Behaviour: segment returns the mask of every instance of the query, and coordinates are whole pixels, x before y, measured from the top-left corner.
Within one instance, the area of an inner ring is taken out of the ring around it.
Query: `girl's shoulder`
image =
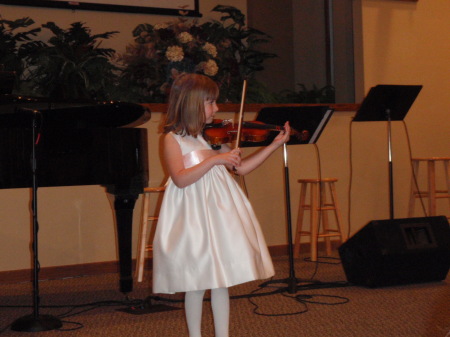
[[[175,133],[171,131],[171,132],[166,133],[164,136],[165,139],[169,139],[173,138],[177,140],[178,140],[178,138],[182,136],[178,135]]]
[[[209,149],[211,148],[208,145],[201,136],[193,137],[193,136],[177,134],[172,132],[169,133],[164,136],[167,137],[171,137],[177,141],[182,151],[183,155],[192,151],[198,150]]]
[[[165,136],[165,139],[174,139],[181,145],[183,143],[183,139],[185,136],[176,133],[171,131],[172,132],[168,132]]]

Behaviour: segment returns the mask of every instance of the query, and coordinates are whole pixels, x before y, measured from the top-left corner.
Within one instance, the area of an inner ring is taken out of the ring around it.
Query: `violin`
[[[206,125],[203,131],[203,135],[206,141],[211,145],[213,149],[220,149],[222,144],[230,143],[237,140],[238,130],[238,126],[231,120],[226,120],[214,119],[212,123]],[[284,131],[283,127],[276,125],[266,124],[258,121],[250,122],[241,122],[241,132],[239,142],[262,142],[266,140],[271,131]]]
[[[244,106],[247,86],[247,82],[245,79],[243,83],[242,93],[239,116],[239,122],[236,128],[231,120],[220,120],[216,119],[211,123],[206,125],[203,131],[203,135],[206,141],[210,144],[212,148],[216,150],[220,149],[222,144],[229,143],[235,141],[235,148],[239,148],[241,141],[252,142],[262,142],[266,140],[271,130],[272,131],[284,131],[284,128],[280,126],[267,124],[257,121],[251,122],[244,122],[243,119]],[[300,140],[306,140],[309,136],[309,131],[305,130],[299,132],[291,128],[291,135],[293,135]]]
[[[231,120],[214,119],[212,123],[206,124],[203,133],[203,137],[211,146],[215,150],[220,149],[222,144],[231,143],[237,140],[238,126]],[[244,121],[240,124],[242,125],[240,139],[241,142],[255,142],[253,143],[264,142],[268,137],[271,131],[275,131],[279,132],[285,129],[281,126],[268,124],[258,121],[248,122]],[[307,129],[300,132],[291,127],[291,136],[294,136],[299,141],[306,141],[309,137],[309,132]]]

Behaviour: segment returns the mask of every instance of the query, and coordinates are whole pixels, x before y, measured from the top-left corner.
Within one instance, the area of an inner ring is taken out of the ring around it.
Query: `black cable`
[[[322,206],[323,200],[321,184],[322,176],[321,160],[320,155],[317,144],[313,143],[314,147],[316,156],[318,173],[319,185],[319,208],[323,207]],[[318,228],[317,230],[319,234],[322,226],[322,213],[323,212],[319,211],[318,222]],[[318,271],[318,267],[319,265],[316,260],[315,267],[315,268],[312,275],[311,274],[310,280],[313,280]],[[311,206],[310,212],[314,212],[317,210],[313,210]],[[312,206],[313,201],[311,200],[310,202]],[[312,224],[309,225],[312,226]]]
[[[311,261],[311,257],[307,257],[303,259],[304,261],[312,263],[321,264],[341,264],[340,259],[335,257],[327,256],[318,256],[318,260],[316,261]],[[319,261],[319,259],[337,260],[339,262],[333,262]]]
[[[260,307],[252,299],[252,297],[249,297],[248,300],[254,307],[253,312],[255,314],[263,316],[275,317],[284,316],[289,316],[298,315],[304,313],[308,311],[307,306],[305,305],[303,310],[292,312],[281,313],[273,314],[263,313],[258,311]],[[262,288],[258,288],[251,292],[251,294],[257,293],[260,289],[264,289]],[[284,296],[286,295],[281,294]]]
[[[293,297],[287,295],[283,295],[289,297],[294,298],[299,302],[304,304],[306,303],[322,305],[339,305],[349,303],[350,299],[345,297],[333,295],[313,294],[309,294],[305,295],[297,295]],[[335,302],[315,301],[311,300],[315,297],[317,297],[327,299],[334,299],[338,300]]]
[[[404,127],[407,141],[409,157],[411,170],[415,188],[416,188],[422,208],[425,217],[428,217],[422,194],[420,192],[417,179],[416,173],[414,170],[412,159],[412,152],[410,139],[409,134],[407,127],[407,126],[404,120],[402,120],[402,123]],[[415,198],[414,194],[411,197]],[[414,193],[414,191],[413,190],[410,192]]]
[[[350,299],[340,296],[334,295],[312,294],[300,294],[293,296],[288,295],[283,292],[282,291],[281,295],[288,298],[294,299],[303,305],[302,309],[297,311],[280,313],[273,314],[265,313],[259,311],[260,306],[252,300],[252,296],[248,297],[248,301],[254,306],[253,313],[263,316],[273,317],[286,316],[290,316],[302,314],[308,312],[308,308],[307,304],[332,305],[337,305],[349,303]],[[304,289],[319,289],[337,287],[346,287],[350,285],[349,283],[345,282],[333,282],[327,283],[306,285]],[[323,298],[328,301],[315,301],[311,300],[315,297]],[[261,288],[255,290],[251,293],[252,295],[259,291]],[[333,299],[336,301],[330,302],[329,300]]]
[[[353,178],[353,172],[352,153],[353,149],[352,144],[352,134],[353,118],[350,122],[349,133],[349,176],[348,197],[348,215],[347,213],[348,221],[348,225],[347,238],[350,238],[351,230],[351,205],[352,203],[351,198],[351,194]]]

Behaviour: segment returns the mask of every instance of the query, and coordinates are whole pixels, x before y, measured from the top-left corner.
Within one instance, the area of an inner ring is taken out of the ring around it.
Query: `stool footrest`
[[[331,205],[328,207],[319,207],[315,208],[316,211],[320,211],[325,210],[323,211],[330,210],[336,210],[336,207],[331,207]],[[300,207],[302,207],[302,209],[307,210],[311,210],[311,207],[308,205],[304,205]]]
[[[429,193],[428,191],[414,191],[415,196],[418,197],[427,197]],[[450,192],[446,190],[437,190],[436,189],[435,194],[446,194],[448,198],[449,195],[450,196],[448,193]]]
[[[312,233],[309,231],[298,231],[297,233],[300,235],[309,235]]]
[[[333,231],[337,233],[317,233],[317,236],[320,237],[328,237],[341,236],[341,233],[337,231]],[[311,234],[311,232],[307,232],[303,231],[301,232],[297,232],[302,235],[306,235],[310,236]]]
[[[340,232],[339,234],[318,234],[318,237],[332,237],[341,236]]]

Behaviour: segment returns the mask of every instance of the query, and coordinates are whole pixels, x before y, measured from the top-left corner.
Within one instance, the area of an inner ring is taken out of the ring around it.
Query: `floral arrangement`
[[[211,77],[220,86],[219,102],[240,102],[243,80],[247,79],[247,103],[334,103],[334,88],[329,86],[309,89],[300,83],[300,91],[286,90],[276,94],[268,91],[264,84],[256,81],[255,74],[264,69],[263,61],[276,55],[257,51],[258,44],[269,41],[270,37],[264,33],[245,26],[245,16],[235,7],[218,5],[212,10],[223,14],[219,21],[211,21],[200,24],[198,20],[181,17],[174,21],[162,24],[140,24],[133,30],[134,42],[128,45],[124,54],[120,55],[114,50],[100,47],[103,40],[113,37],[117,31],[93,34],[90,28],[79,22],[72,23],[69,28],[64,29],[51,22],[32,28],[35,22],[27,17],[15,20],[7,20],[0,17],[0,70],[15,75],[14,94],[55,99],[117,100],[133,102],[166,102],[172,80],[182,72],[198,72]],[[43,29],[48,30],[51,36],[46,43],[38,35]]]
[[[134,42],[126,46],[126,52],[117,59],[122,71],[122,80],[129,83],[140,87],[143,101],[152,102],[165,102],[173,79],[181,73],[188,72],[201,73],[210,77],[219,85],[221,94],[220,101],[239,102],[243,80],[247,78],[249,85],[249,93],[247,98],[252,96],[251,91],[252,83],[254,88],[260,87],[254,78],[254,73],[264,69],[262,64],[266,59],[277,55],[257,51],[254,47],[260,43],[266,42],[271,38],[264,33],[245,26],[245,16],[235,7],[218,5],[212,10],[226,14],[218,21],[207,22],[200,24],[197,19],[189,19],[185,17],[181,17],[174,21],[162,24],[140,24],[133,30]]]

